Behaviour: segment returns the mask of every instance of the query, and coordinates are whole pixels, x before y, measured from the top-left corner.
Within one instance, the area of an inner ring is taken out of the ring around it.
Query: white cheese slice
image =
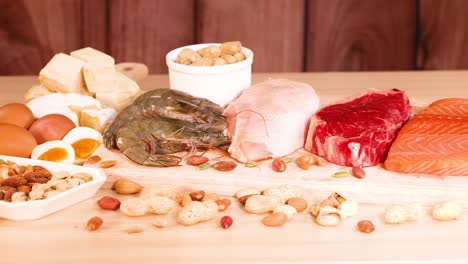
[[[84,62],[80,60],[65,54],[59,53],[54,56],[44,68],[40,71],[39,76],[39,80],[42,85],[51,91],[60,92],[64,92],[79,93],[85,89],[84,82],[82,74],[82,69],[84,65]]]

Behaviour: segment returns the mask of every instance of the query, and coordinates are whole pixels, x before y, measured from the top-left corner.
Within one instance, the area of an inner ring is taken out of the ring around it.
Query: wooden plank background
[[[117,62],[128,61],[143,62],[149,66],[151,73],[166,73],[165,54],[173,48],[194,43],[240,40],[255,52],[253,71],[262,72],[413,70],[468,69],[468,0],[460,0],[252,0],[246,1],[230,0],[14,0],[0,0],[0,75],[37,74],[56,52],[67,52],[90,45],[115,57]]]

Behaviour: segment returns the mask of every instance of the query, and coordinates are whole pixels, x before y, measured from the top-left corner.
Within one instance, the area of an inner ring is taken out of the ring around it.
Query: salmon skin
[[[441,175],[460,175],[468,176],[468,98],[448,98],[436,101],[419,113],[412,119],[404,125],[390,149],[386,160],[384,166],[387,170],[405,173],[411,173]]]

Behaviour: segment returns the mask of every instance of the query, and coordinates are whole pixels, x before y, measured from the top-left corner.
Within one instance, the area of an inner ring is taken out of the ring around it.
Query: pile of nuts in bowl
[[[175,62],[181,64],[195,66],[213,66],[231,64],[239,62],[245,60],[245,56],[241,52],[242,45],[240,41],[233,41],[231,42],[226,42],[219,45],[211,45],[207,47],[201,49],[197,51],[189,48],[185,48],[181,50]]]
[[[94,178],[89,174],[80,172],[72,174],[64,171],[54,173],[41,166],[35,165],[19,165],[13,162],[0,160],[0,200],[11,202],[20,202],[45,199],[53,196],[82,184],[90,181]]]

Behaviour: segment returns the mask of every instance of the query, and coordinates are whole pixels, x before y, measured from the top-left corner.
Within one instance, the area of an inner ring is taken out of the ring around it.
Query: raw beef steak
[[[303,147],[310,118],[319,108],[319,99],[313,88],[305,83],[279,79],[271,79],[252,86],[247,89],[233,102],[225,109],[224,114],[227,118],[229,135],[231,139],[231,144],[228,150],[232,157],[241,162],[245,162],[273,157],[281,157]]]
[[[407,95],[402,91],[393,89],[389,91],[380,91],[370,90],[363,94],[326,107],[317,112],[311,121],[307,138],[305,149],[322,157],[331,162],[339,165],[359,167],[372,166],[384,161],[389,148],[403,124],[410,116],[411,108]]]

